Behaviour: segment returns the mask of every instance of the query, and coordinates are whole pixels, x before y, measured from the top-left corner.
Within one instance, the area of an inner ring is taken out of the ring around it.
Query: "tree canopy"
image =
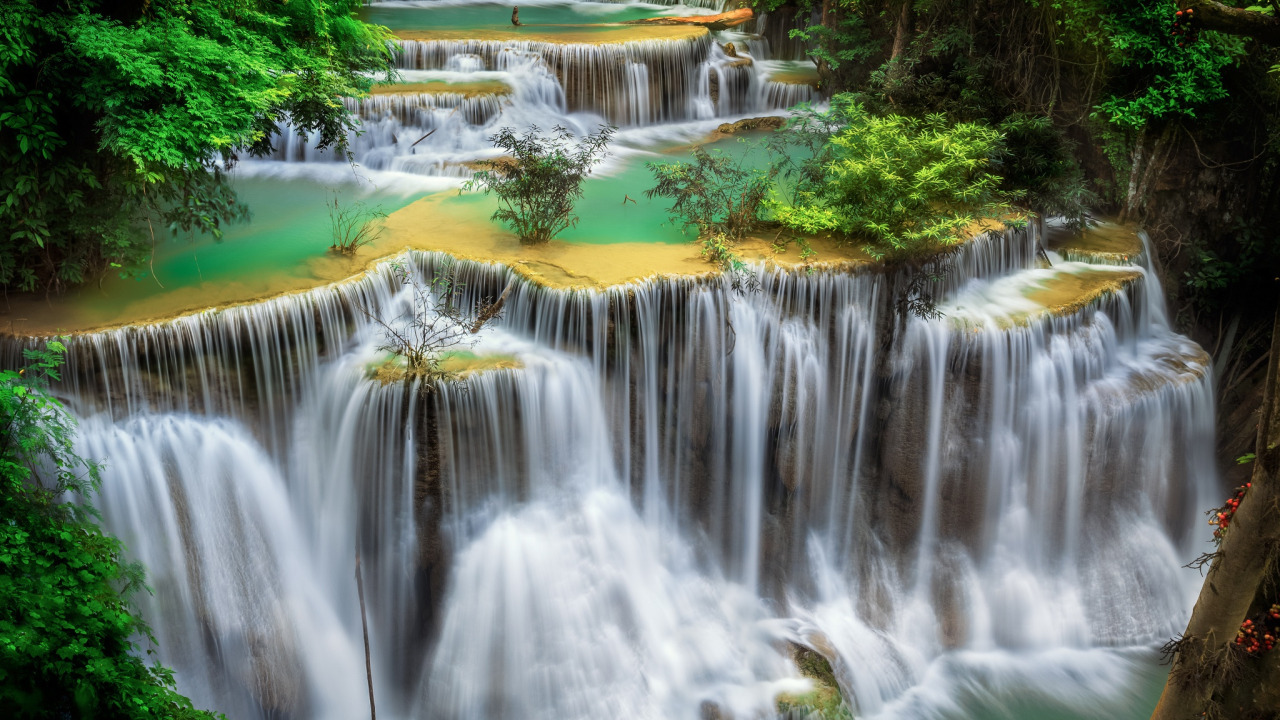
[[[371,83],[370,73],[391,68],[390,32],[355,18],[359,0],[95,0],[71,3],[9,0],[0,7],[0,168],[0,285],[22,289],[54,289],[81,282],[110,267],[128,270],[144,258],[158,237],[184,229],[220,233],[221,225],[246,214],[223,180],[220,168],[243,154],[269,153],[278,124],[287,119],[299,133],[315,133],[319,144],[343,152],[355,121],[342,106],[341,96],[366,94]]]

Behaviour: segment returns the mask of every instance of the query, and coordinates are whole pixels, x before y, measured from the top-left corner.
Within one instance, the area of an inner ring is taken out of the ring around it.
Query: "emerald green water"
[[[510,20],[512,4],[468,4],[437,7],[366,5],[360,12],[361,18],[368,22],[386,26],[394,31],[489,30],[513,30]],[[565,31],[578,33],[591,30],[582,25],[618,23],[657,16],[663,13],[658,8],[613,3],[581,3],[572,5],[529,5],[520,7],[520,19],[523,25],[536,26],[539,32],[554,31],[554,27],[542,26],[565,26]],[[701,11],[685,8],[692,14]]]
[[[358,273],[365,263],[380,251],[365,248],[354,259],[331,252],[331,220],[327,204],[336,195],[343,207],[357,202],[391,213],[428,194],[426,190],[408,193],[374,189],[369,183],[324,183],[299,173],[278,177],[235,177],[232,184],[252,212],[249,221],[228,226],[221,241],[206,235],[158,238],[152,262],[130,277],[112,276],[68,293],[68,320],[74,324],[108,324],[121,317],[151,317],[313,286]],[[619,165],[587,178],[583,197],[574,208],[580,222],[557,236],[559,242],[596,245],[620,243],[688,243],[694,239],[669,219],[667,198],[647,199],[643,192],[654,184],[647,162],[687,161],[693,156],[687,148],[660,154],[644,154],[628,157]],[[490,228],[488,217],[498,205],[495,197],[473,192],[446,191],[442,209]],[[768,158],[760,149],[724,141],[714,147],[743,160],[747,167],[763,167]],[[424,227],[420,245],[430,247],[430,229]]]
[[[246,273],[298,269],[305,260],[328,255],[332,240],[328,202],[337,196],[342,207],[362,201],[368,207],[392,213],[420,196],[361,191],[350,185],[333,187],[307,179],[278,180],[274,179],[244,178],[232,181],[238,193],[252,212],[249,222],[229,225],[220,241],[208,236],[174,238],[158,249],[154,277],[168,287],[206,282],[243,281]],[[151,279],[143,278],[132,284],[143,287],[156,284]]]
[[[584,196],[577,206],[579,225],[564,232],[557,239],[569,242],[592,244],[607,244],[625,242],[671,243],[692,242],[696,233],[692,230],[685,232],[669,219],[670,199],[663,198],[647,199],[643,193],[654,185],[653,173],[645,163],[687,162],[693,159],[690,149],[665,153],[628,158],[622,170],[614,175],[598,175],[589,179],[584,188]],[[721,142],[709,147],[710,151],[741,160],[742,166],[749,169],[762,169],[768,166],[769,158],[766,152],[752,143]]]
[[[235,178],[231,182],[252,213],[249,221],[226,226],[220,241],[207,234],[158,237],[152,260],[131,277],[106,276],[100,284],[89,284],[68,294],[73,315],[85,322],[110,322],[135,303],[147,304],[153,314],[171,302],[175,309],[188,306],[203,291],[214,299],[248,298],[284,286],[302,287],[317,280],[315,261],[329,262],[325,274],[342,273],[342,263],[356,264],[331,252],[331,222],[327,204],[336,196],[343,207],[359,202],[391,213],[418,198],[421,194],[390,193],[348,183],[333,185],[296,177],[287,179]]]

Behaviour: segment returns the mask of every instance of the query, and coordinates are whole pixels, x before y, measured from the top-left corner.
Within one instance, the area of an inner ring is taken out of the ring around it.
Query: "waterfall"
[[[395,55],[401,82],[410,84],[400,93],[381,88],[371,98],[344,101],[361,122],[347,137],[353,159],[367,170],[444,177],[469,177],[473,163],[496,155],[488,139],[500,127],[526,128],[564,126],[579,136],[593,131],[603,123],[638,129],[758,113],[775,113],[803,102],[818,103],[824,98],[810,83],[769,79],[768,74],[782,66],[770,60],[770,43],[759,34],[730,31],[711,33],[688,27],[688,33],[665,37],[613,36],[595,42],[589,32],[549,33],[540,39],[487,37],[481,30],[474,39],[452,29],[399,40]],[[316,150],[317,132],[299,132],[285,119],[278,125],[273,160],[285,162],[346,162],[330,149]],[[414,90],[413,83],[435,83],[434,88]],[[724,51],[730,41],[738,49],[731,56]],[[601,26],[620,34],[625,26]],[[579,26],[547,26],[565,31]],[[429,12],[431,2],[417,7]]]
[[[352,574],[357,550],[363,558],[378,706],[391,717],[437,718],[770,716],[775,694],[806,687],[784,650],[785,640],[825,648],[846,697],[864,717],[959,717],[1027,697],[1080,717],[1116,713],[1152,675],[1146,649],[1181,628],[1198,579],[1179,568],[1205,540],[1198,513],[1220,494],[1213,460],[1213,398],[1206,354],[1170,329],[1151,268],[1062,261],[1039,267],[1035,226],[978,239],[958,249],[940,286],[942,318],[896,318],[895,291],[903,280],[877,272],[755,270],[760,290],[742,292],[717,279],[660,279],[602,291],[552,291],[521,280],[499,266],[454,262],[464,304],[513,286],[502,319],[479,334],[474,352],[514,357],[519,367],[488,371],[432,391],[369,379],[381,342],[365,312],[394,317],[411,304],[385,265],[359,280],[254,305],[72,337],[62,393],[81,418],[82,452],[107,462],[100,502],[106,523],[147,567],[154,592],[142,605],[183,692],[238,717],[351,717],[364,702],[360,621]],[[425,277],[443,271],[447,258],[418,254],[410,265]],[[1036,298],[1076,287],[1097,287],[1056,305]]]
[[[645,118],[642,124],[688,119],[693,76],[706,59],[713,43],[707,34],[688,38],[670,39],[641,39],[612,43],[568,43],[525,40],[402,40],[397,63],[403,69],[426,70],[445,68],[454,57],[461,55],[479,57],[489,69],[498,67],[504,55],[513,53],[538,58],[559,81],[564,93],[567,112],[586,112],[600,115],[613,122],[626,122],[641,93],[654,110],[655,116]],[[648,78],[644,87],[636,86],[628,67],[642,65]]]

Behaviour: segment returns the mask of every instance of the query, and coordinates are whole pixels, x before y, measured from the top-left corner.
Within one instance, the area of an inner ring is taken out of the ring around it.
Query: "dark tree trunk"
[[[1203,29],[1236,35],[1252,37],[1262,42],[1273,45],[1280,45],[1280,17],[1273,16],[1254,11],[1228,6],[1214,0],[1179,0],[1178,7],[1183,10],[1192,10],[1196,23]]]
[[[1280,343],[1280,304],[1273,323],[1271,356],[1259,419],[1252,483],[1234,516],[1206,578],[1187,628],[1179,642],[1170,675],[1151,720],[1187,720],[1201,717],[1216,696],[1232,690],[1240,663],[1254,661],[1233,645],[1237,634],[1265,581],[1280,542],[1280,446]]]

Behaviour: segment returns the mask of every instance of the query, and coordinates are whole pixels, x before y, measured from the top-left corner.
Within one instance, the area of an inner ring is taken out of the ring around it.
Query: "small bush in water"
[[[709,152],[699,146],[693,148],[693,162],[646,163],[655,178],[655,186],[645,192],[648,198],[661,197],[673,200],[669,210],[671,221],[680,223],[684,228],[694,228],[702,238],[719,235],[733,242],[741,239],[756,225],[762,204],[769,193],[774,172],[753,169],[746,165],[745,156],[735,157],[719,151]]]
[[[332,243],[329,250],[351,256],[361,247],[371,244],[382,234],[384,227],[382,223],[387,217],[387,212],[380,207],[369,207],[361,202],[342,205],[336,192],[327,204],[330,218]]]
[[[505,158],[487,163],[487,169],[476,172],[463,189],[496,193],[500,206],[490,218],[506,224],[514,230],[521,242],[530,244],[545,243],[562,231],[577,224],[578,219],[572,212],[575,201],[583,196],[582,185],[592,168],[607,156],[607,147],[616,131],[614,127],[603,127],[579,140],[564,127],[557,126],[545,135],[535,126],[519,136],[510,128],[503,128],[489,140],[498,148],[507,152]]]

